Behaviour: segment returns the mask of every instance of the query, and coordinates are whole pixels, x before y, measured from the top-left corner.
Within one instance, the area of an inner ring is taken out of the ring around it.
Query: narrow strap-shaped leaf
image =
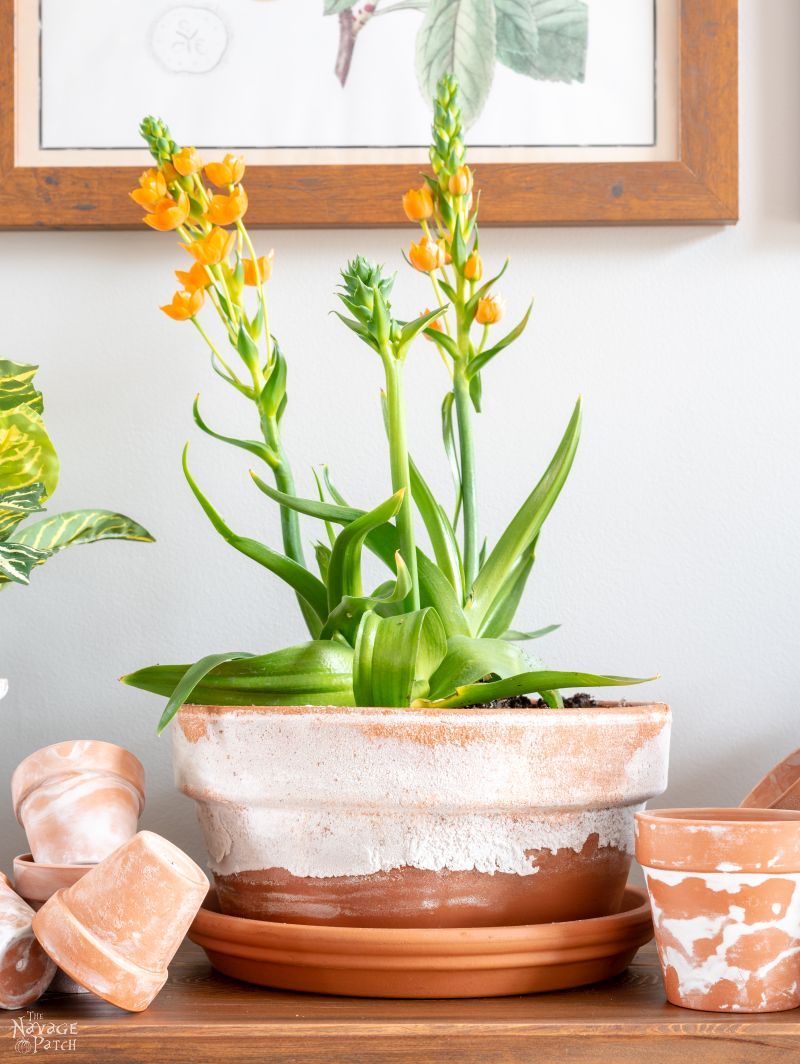
[[[598,675],[586,673],[541,670],[528,672],[491,682],[467,685],[457,689],[452,695],[434,700],[419,699],[414,703],[414,707],[439,708],[455,708],[486,704],[493,701],[526,694],[549,692],[567,688],[589,687],[625,686],[648,682],[658,677],[638,678]]]
[[[327,592],[324,584],[303,566],[260,542],[234,533],[202,492],[189,471],[187,458],[188,444],[183,453],[182,463],[185,477],[194,495],[214,528],[231,546],[278,576],[306,601],[317,616],[320,628],[327,614]]]
[[[399,347],[401,351],[405,350],[419,333],[423,331],[429,323],[442,316],[448,310],[448,305],[446,304],[427,312],[416,319],[403,325],[401,330]]]
[[[345,596],[361,596],[363,592],[361,576],[361,554],[364,543],[370,533],[390,521],[400,511],[405,489],[401,489],[376,507],[346,525],[339,534],[334,542],[328,574],[328,609],[333,610]]]
[[[537,538],[516,563],[502,585],[483,619],[478,635],[490,637],[500,637],[511,626],[535,562]]]
[[[457,636],[448,639],[447,654],[431,678],[429,698],[433,700],[450,696],[459,688],[491,676],[500,679],[518,674],[530,669],[532,662],[519,647],[499,639],[488,639]]]
[[[470,362],[467,368],[467,376],[471,379],[477,374],[501,351],[507,347],[519,337],[527,326],[533,306],[533,302],[531,302],[523,318],[510,332],[494,345],[476,355]]]
[[[535,630],[525,631],[509,629],[502,634],[501,638],[511,642],[529,641],[538,639],[544,637],[561,628],[560,624],[551,624]]]
[[[344,595],[331,612],[320,634],[320,639],[331,639],[339,633],[350,645],[354,644],[361,618],[367,611],[376,610],[382,616],[393,615],[394,611],[389,607],[401,605],[409,593],[412,585],[409,571],[398,550],[395,556],[397,576],[395,580],[384,583],[370,595],[358,596]]]
[[[184,704],[189,700],[202,680],[219,665],[243,658],[252,657],[248,652],[229,652],[206,656],[188,668],[173,690],[160,719],[157,730],[161,734]]]
[[[49,557],[50,553],[27,546],[11,542],[0,543],[0,583],[12,582],[27,585],[30,581],[30,575],[34,567]]]
[[[257,487],[272,500],[289,509],[328,522],[347,524],[363,516],[365,511],[355,508],[344,506],[336,502],[332,503],[320,500],[306,499],[284,493],[261,479],[252,469],[250,475]]]
[[[454,400],[454,393],[451,391],[446,394],[442,403],[441,414],[442,437],[445,450],[450,465],[456,496],[456,502],[453,519],[451,523],[453,528],[457,528],[462,499],[462,479],[460,465],[459,451],[456,443],[453,414]]]
[[[487,281],[478,289],[474,293],[465,306],[466,313],[470,321],[474,318],[480,299],[485,297],[496,283],[500,280],[506,271],[511,260],[507,257],[502,267],[498,273]]]
[[[446,653],[447,645],[444,629],[435,610],[429,608],[392,617],[381,617],[371,611],[364,615],[359,626],[354,655],[353,686],[356,704],[362,706],[408,707],[414,699],[425,697],[429,688],[429,680]]]
[[[210,428],[201,415],[199,409],[199,393],[195,398],[193,405],[193,413],[194,421],[203,432],[215,439],[246,451],[253,454],[264,461],[274,469],[279,463],[278,455],[262,441],[241,439],[223,435]]]
[[[463,566],[454,530],[444,510],[438,502],[413,459],[409,456],[410,477],[412,496],[428,533],[436,562],[439,568],[451,584],[458,598],[463,601]]]
[[[111,511],[86,509],[65,512],[42,519],[15,531],[11,538],[13,542],[27,545],[51,554],[71,546],[110,540],[125,540],[139,542],[154,542],[154,537],[139,523],[122,514]]]
[[[557,499],[571,469],[579,440],[581,404],[578,400],[564,435],[545,473],[498,541],[476,579],[465,609],[473,630],[479,631],[484,618],[515,562],[536,537]]]

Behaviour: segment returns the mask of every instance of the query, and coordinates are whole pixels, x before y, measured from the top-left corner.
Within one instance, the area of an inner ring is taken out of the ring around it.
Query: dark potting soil
[[[541,699],[533,700],[523,694],[500,700],[495,700],[481,706],[477,706],[472,708],[544,708],[547,704]],[[589,708],[598,706],[597,700],[587,693],[577,693],[564,699],[564,708]]]

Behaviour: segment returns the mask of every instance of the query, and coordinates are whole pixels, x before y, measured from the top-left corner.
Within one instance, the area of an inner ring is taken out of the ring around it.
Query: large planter
[[[634,848],[634,813],[666,787],[670,718],[667,705],[605,705],[587,709],[519,709],[429,710],[317,707],[183,707],[173,730],[173,753],[177,786],[196,800],[221,908],[227,914],[297,923],[382,927],[434,927],[510,925],[602,916],[618,912]]]

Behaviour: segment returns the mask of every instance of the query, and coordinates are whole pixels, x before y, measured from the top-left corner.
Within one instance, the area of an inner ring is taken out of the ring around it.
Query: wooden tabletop
[[[594,987],[525,997],[455,1001],[368,1000],[318,996],[261,989],[215,974],[198,947],[186,943],[173,963],[170,980],[149,1011],[129,1015],[91,996],[46,996],[33,1008],[33,1022],[43,1024],[51,1042],[49,1050],[39,1042],[36,1055],[48,1054],[41,1059],[104,1064],[215,1064],[229,1061],[285,1064],[509,1064],[513,1062],[600,1064],[755,1064],[800,1062],[800,1012],[738,1016],[693,1012],[666,1004],[653,945],[644,948],[626,974]],[[0,1013],[0,1060],[19,1060],[21,1055],[34,1055],[33,1035],[21,1036],[13,1021],[30,1023],[28,1013]],[[62,1031],[48,1035],[46,1025],[60,1025]]]

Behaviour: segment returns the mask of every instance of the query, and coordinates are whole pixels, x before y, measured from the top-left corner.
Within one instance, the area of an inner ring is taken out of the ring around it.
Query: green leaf
[[[331,612],[320,634],[320,639],[331,639],[338,634],[353,646],[362,616],[368,611],[375,610],[382,616],[393,615],[395,611],[386,608],[402,604],[412,588],[412,578],[398,550],[395,556],[397,576],[395,580],[383,584],[370,595],[364,596],[345,595]]]
[[[483,704],[519,695],[548,692],[565,688],[623,686],[648,682],[656,677],[638,678],[598,675],[585,673],[536,670],[490,682],[466,685],[459,688],[453,695],[433,700],[418,699],[413,704],[414,708],[457,708]]]
[[[324,15],[333,15],[351,9],[359,0],[324,0]]]
[[[467,370],[467,375],[470,379],[477,374],[501,351],[507,347],[519,337],[527,326],[533,306],[533,302],[531,302],[522,320],[504,337],[492,347],[481,352],[470,361]]]
[[[484,617],[478,633],[481,636],[502,637],[513,621],[535,561],[536,539],[523,554],[509,573]]]
[[[456,441],[453,414],[455,394],[451,391],[444,396],[441,411],[441,422],[443,443],[450,467],[456,495],[456,503],[453,519],[451,523],[453,528],[457,527],[462,498],[462,483],[459,452]]]
[[[529,641],[541,638],[561,628],[560,624],[552,624],[536,630],[525,631],[509,629],[502,634],[501,638],[511,642]]]
[[[497,19],[497,57],[500,62],[518,73],[527,74],[532,68],[539,45],[539,32],[530,0],[495,0]]]
[[[237,349],[244,363],[251,372],[257,370],[259,361],[259,352],[257,346],[251,337],[243,320],[239,326],[237,341]]]
[[[430,322],[442,316],[448,310],[448,304],[427,312],[416,319],[403,325],[400,335],[399,348],[403,352],[410,344],[425,328]],[[436,338],[439,339],[438,332]]]
[[[154,538],[143,526],[122,514],[106,510],[85,509],[65,512],[42,519],[17,530],[11,537],[11,541],[53,554],[69,546],[92,543],[107,540],[123,540],[143,542],[154,542]]]
[[[40,504],[44,490],[44,484],[38,483],[26,487],[0,493],[0,541],[6,540],[21,521],[31,513],[42,512],[45,508]]]
[[[264,655],[243,657],[215,667],[194,688],[192,695],[196,704],[257,706],[324,705],[353,706],[352,674],[353,650],[341,643],[332,641],[311,641]],[[140,670],[122,678],[122,682],[130,686],[169,698],[192,666],[186,665],[157,665]]]
[[[412,496],[422,519],[429,537],[437,565],[452,586],[458,598],[463,600],[463,567],[455,532],[444,510],[437,500],[412,458],[409,455],[410,479]]]
[[[42,395],[33,384],[33,379],[39,367],[37,365],[21,364],[6,360],[0,360],[0,411],[7,411],[24,404],[41,414],[43,409],[43,402]]]
[[[327,584],[328,572],[331,555],[331,550],[329,546],[319,542],[314,545],[315,556],[321,579],[323,583]]]
[[[230,652],[226,653],[209,655],[201,659],[188,668],[175,687],[169,699],[160,719],[157,730],[158,734],[162,733],[180,709],[191,697],[206,676],[219,666],[233,661],[248,658],[253,656],[246,652]]]
[[[579,398],[561,442],[545,473],[498,541],[477,577],[465,610],[474,632],[479,630],[489,609],[519,557],[534,541],[557,499],[571,469],[580,436],[581,403]]]
[[[413,699],[425,697],[429,689],[429,679],[445,656],[447,645],[444,629],[435,610],[429,608],[392,617],[381,617],[372,612],[366,613],[360,623],[356,640],[353,669],[353,686],[356,704],[362,706],[408,707]]]
[[[496,14],[493,0],[431,0],[417,36],[417,73],[420,89],[427,102],[435,96],[438,81],[444,74],[453,73],[459,81],[464,122],[468,127],[479,116],[488,97],[494,72],[496,41]]]
[[[588,5],[582,0],[530,0],[531,10],[538,29],[538,43],[535,53],[518,57],[518,65],[512,68],[519,72],[540,80],[567,82],[584,82],[588,40]],[[506,62],[502,56],[497,57]]]
[[[11,582],[27,585],[30,581],[31,570],[50,556],[49,552],[35,549],[26,545],[10,542],[2,542],[0,546],[0,583]]]
[[[305,600],[317,616],[320,627],[328,613],[326,588],[322,582],[300,564],[260,542],[233,532],[200,489],[189,471],[187,458],[188,444],[183,453],[182,462],[184,474],[193,493],[212,525],[222,538],[237,550],[275,574]]]
[[[274,501],[283,506],[305,515],[314,517],[327,522],[333,522],[341,524],[347,524],[363,516],[366,511],[337,503],[332,503],[321,500],[306,499],[284,493],[266,482],[251,470],[250,476],[261,491]]]
[[[509,266],[510,261],[507,257],[502,267],[499,272],[483,284],[472,296],[465,306],[465,312],[468,322],[474,319],[480,299],[485,297],[493,287],[502,277]]]
[[[246,451],[253,454],[274,468],[279,464],[279,456],[262,441],[240,439],[223,435],[211,429],[201,416],[199,409],[199,393],[195,398],[193,405],[193,417],[195,422],[203,432],[215,439]]]
[[[259,407],[267,417],[275,418],[281,405],[286,397],[287,377],[287,363],[279,347],[275,346],[274,351],[274,363],[261,393]]]
[[[361,555],[363,546],[369,534],[395,517],[399,511],[403,500],[404,490],[402,489],[376,507],[346,525],[336,538],[332,552],[328,575],[328,609],[333,610],[345,596],[361,596],[363,592],[361,574]]]
[[[520,648],[501,639],[479,638],[456,636],[448,639],[446,656],[431,678],[429,698],[433,700],[452,696],[458,688],[471,684],[490,676],[499,679],[509,677],[529,669],[532,663]]]
[[[0,411],[0,483],[4,491],[27,487],[37,483],[44,484],[43,499],[49,497],[57,486],[59,474],[59,461],[40,414],[31,406],[23,404],[12,409]]]

